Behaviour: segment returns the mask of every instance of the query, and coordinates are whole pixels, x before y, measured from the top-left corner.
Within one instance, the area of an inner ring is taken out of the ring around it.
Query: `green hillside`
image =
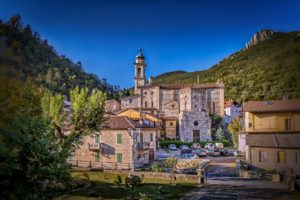
[[[154,83],[159,84],[186,83],[197,83],[198,78],[200,83],[213,82],[219,79],[223,81],[225,85],[225,99],[233,99],[240,102],[243,100],[259,100],[280,99],[284,96],[288,96],[290,98],[300,98],[300,31],[296,32],[284,33],[278,33],[270,37],[268,40],[260,42],[256,45],[244,50],[244,49],[226,58],[219,63],[213,66],[208,70],[192,72],[171,72],[159,75],[153,79]]]
[[[118,87],[107,83],[106,79],[99,79],[96,75],[85,72],[80,62],[75,63],[64,55],[58,55],[53,46],[50,45],[46,39],[42,39],[37,32],[33,32],[30,25],[23,26],[19,15],[10,18],[9,22],[4,22],[0,21],[0,78],[11,79],[26,80],[31,79],[36,85],[46,87],[52,91],[64,94],[68,94],[68,91],[76,86],[94,88],[107,92],[109,97],[114,97],[116,98],[120,95],[127,94],[126,90],[121,91]]]

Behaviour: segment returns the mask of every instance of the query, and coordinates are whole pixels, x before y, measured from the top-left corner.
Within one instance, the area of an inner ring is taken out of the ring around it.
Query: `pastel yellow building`
[[[243,107],[244,117],[244,131],[246,134],[246,157],[250,164],[254,165],[254,166],[268,170],[275,170],[283,174],[292,169],[293,173],[300,176],[300,100],[278,100],[276,101],[253,101],[244,103]]]

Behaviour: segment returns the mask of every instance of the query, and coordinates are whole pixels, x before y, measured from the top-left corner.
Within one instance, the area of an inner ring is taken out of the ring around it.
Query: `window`
[[[154,107],[154,104],[152,100],[151,103],[151,107]]]
[[[176,106],[174,104],[170,107],[174,108]]]
[[[147,101],[145,101],[144,104],[145,106],[143,107],[147,108]]]
[[[300,164],[300,152],[296,152],[296,164]]]
[[[150,142],[153,142],[153,133],[150,133]]]
[[[285,118],[285,130],[291,130],[291,118]]]
[[[122,153],[117,153],[117,163],[122,163],[123,162],[123,158],[121,157],[123,157]]]
[[[215,103],[216,102],[213,102],[213,112],[214,114],[216,110],[215,106],[216,108]]]
[[[252,123],[250,121],[248,125],[249,127],[250,129],[252,127]]]
[[[140,133],[140,143],[143,143],[144,139],[143,141],[143,135],[144,134]]]
[[[267,162],[267,159],[268,155],[266,151],[259,151],[259,162]]]
[[[173,126],[173,122],[170,122],[170,126]]]
[[[95,162],[100,162],[100,154],[97,152],[95,155]]]
[[[95,137],[95,142],[96,144],[100,143],[100,138],[99,134],[96,134]]]
[[[198,121],[194,121],[194,126],[198,126],[199,122],[198,124]]]
[[[132,103],[132,99],[130,97],[129,99],[129,103]]]
[[[120,134],[117,134],[117,144],[122,144],[122,134],[118,133]]]
[[[145,91],[144,94],[147,95],[147,91]]]
[[[285,163],[286,160],[285,153],[284,151],[278,151],[278,163]]]
[[[137,72],[137,76],[140,77],[141,75],[141,68],[138,68]]]

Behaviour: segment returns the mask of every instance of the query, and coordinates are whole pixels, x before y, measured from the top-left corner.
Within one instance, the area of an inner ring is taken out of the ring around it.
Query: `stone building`
[[[252,101],[244,103],[243,107],[244,117],[244,133],[246,136],[246,158],[249,163],[257,167],[267,170],[275,170],[283,174],[292,169],[293,173],[298,176],[300,175],[300,100],[278,100],[274,101]]]
[[[144,112],[156,115],[163,119],[175,119],[175,127],[172,129],[166,129],[165,136],[171,138],[178,138],[184,141],[197,141],[202,140],[207,141],[211,141],[211,134],[210,130],[211,122],[209,114],[216,114],[222,116],[224,115],[224,86],[222,82],[199,84],[183,84],[163,85],[153,84],[151,78],[147,82],[145,72],[146,66],[145,59],[140,48],[134,64],[135,71],[134,78],[134,95],[121,99],[121,109],[137,108]],[[173,122],[164,121],[164,124],[168,126]]]
[[[109,118],[103,124],[100,132],[96,132],[93,134],[84,138],[84,142],[74,153],[72,157],[67,160],[70,164],[82,167],[90,167],[108,169],[133,169],[143,165],[155,159],[156,143],[156,134],[157,128],[143,121],[136,121],[124,116],[115,116]]]
[[[112,100],[107,100],[105,103],[105,111],[108,112],[117,112],[121,110],[121,107],[120,102],[114,99],[110,99]]]

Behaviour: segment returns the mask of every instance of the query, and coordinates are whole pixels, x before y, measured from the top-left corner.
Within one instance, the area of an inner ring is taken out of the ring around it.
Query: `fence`
[[[72,160],[68,160],[67,163],[71,165],[71,166],[87,168],[105,169],[120,170],[129,170],[131,169],[131,165],[130,163],[126,163],[108,162],[98,162],[90,161]]]

